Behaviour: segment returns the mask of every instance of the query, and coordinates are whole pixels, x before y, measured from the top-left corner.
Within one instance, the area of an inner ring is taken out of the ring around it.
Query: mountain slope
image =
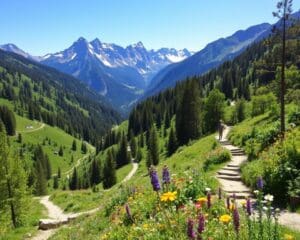
[[[123,111],[142,94],[153,75],[163,67],[173,62],[182,60],[191,55],[189,51],[185,49],[181,51],[166,48],[155,51],[154,50],[148,51],[141,42],[128,46],[124,48],[114,44],[102,43],[98,38],[90,42],[83,38],[79,38],[73,45],[63,51],[53,54],[48,54],[40,58],[41,63],[55,68],[61,71],[72,75],[80,79],[93,89],[111,101],[111,103]]]
[[[69,133],[73,135],[77,135],[88,141],[95,142],[103,134],[121,119],[118,113],[112,109],[110,105],[98,94],[88,89],[85,85],[75,78],[57,71],[57,70],[42,65],[24,58],[22,56],[0,50],[0,98],[4,98],[14,102],[15,109],[18,114],[26,116],[31,119],[41,120],[52,126],[57,126]]]
[[[204,73],[213,68],[218,66],[224,61],[232,59],[248,47],[252,43],[259,40],[268,34],[268,30],[270,30],[271,25],[267,23],[264,23],[259,25],[253,26],[245,30],[238,31],[231,36],[226,38],[222,38],[215,41],[209,44],[202,50],[198,52],[191,57],[179,63],[172,64],[163,69],[156,75],[152,81],[151,85],[147,91],[146,96],[152,95],[162,90],[175,85],[177,81],[183,80],[190,76],[199,75]]]

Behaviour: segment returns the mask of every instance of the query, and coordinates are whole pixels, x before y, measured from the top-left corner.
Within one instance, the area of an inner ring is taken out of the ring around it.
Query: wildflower
[[[258,195],[259,191],[257,190],[255,190],[253,191],[255,195]]]
[[[264,183],[262,177],[260,176],[257,181],[257,186],[259,190],[262,190],[264,185]]]
[[[205,197],[201,197],[197,199],[197,203],[198,202],[202,205],[206,203],[207,202],[207,198]]]
[[[146,223],[144,224],[143,225],[143,229],[147,230],[149,227],[150,226]]]
[[[251,215],[252,211],[251,207],[251,203],[250,198],[247,198],[246,203],[246,210],[249,216]]]
[[[228,224],[231,220],[231,216],[227,214],[223,214],[225,215],[220,216],[219,220],[223,223]]]
[[[194,221],[192,219],[188,219],[187,234],[190,240],[191,239],[195,239],[196,235],[194,231]]]
[[[242,200],[241,203],[242,207],[245,208],[246,208],[246,204],[247,204],[246,200]]]
[[[196,209],[198,209],[202,207],[202,204],[200,202],[196,202],[194,205]]]
[[[235,204],[230,204],[229,209],[229,210],[233,211],[235,208]]]
[[[211,206],[211,195],[210,190],[207,194],[207,204],[208,210]]]
[[[160,198],[161,201],[164,202],[171,201],[171,202],[175,200],[176,198],[177,192],[175,191],[173,192],[167,192],[162,194]]]
[[[274,198],[274,196],[269,194],[265,195],[264,199],[269,202],[272,202]]]
[[[150,171],[151,184],[152,184],[154,192],[155,191],[159,191],[161,189],[159,181],[156,170],[153,168],[151,168]]]
[[[170,184],[170,173],[168,167],[165,165],[163,168],[162,176],[163,182],[163,184]]]
[[[204,231],[205,225],[205,216],[202,214],[200,214],[198,220],[198,233],[200,234]]]
[[[233,211],[233,217],[234,227],[236,232],[239,232],[240,222],[239,213],[237,207],[235,207]]]
[[[211,188],[207,188],[209,187],[205,188],[205,190],[206,192],[210,192],[211,190]]]
[[[295,240],[294,236],[293,236],[289,234],[285,234],[284,236],[284,240]]]

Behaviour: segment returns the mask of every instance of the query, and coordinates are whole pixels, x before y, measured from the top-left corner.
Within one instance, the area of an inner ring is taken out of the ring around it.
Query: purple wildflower
[[[129,205],[127,204],[126,203],[125,208],[127,216],[127,217],[131,219],[132,217],[131,211]]]
[[[199,215],[198,222],[198,233],[201,234],[202,234],[203,230],[204,232],[205,224],[205,217],[202,213]]]
[[[230,197],[227,197],[226,199],[226,203],[227,209],[230,209]]]
[[[262,190],[264,185],[263,178],[260,176],[257,181],[257,186],[259,190]]]
[[[251,215],[252,211],[251,207],[251,203],[250,198],[247,198],[246,203],[246,210],[249,216]]]
[[[151,168],[150,171],[151,184],[152,184],[154,192],[155,191],[159,191],[161,189],[157,173],[155,169],[153,168]]]
[[[236,206],[233,211],[233,219],[235,231],[238,233],[239,231],[240,223],[240,219],[238,209]]]
[[[163,168],[162,176],[163,182],[163,184],[170,184],[170,173],[168,167],[165,165]]]
[[[192,219],[188,219],[187,234],[190,240],[191,239],[195,239],[196,235],[194,231],[194,221]]]
[[[208,210],[211,206],[211,195],[210,190],[207,194],[207,204]]]

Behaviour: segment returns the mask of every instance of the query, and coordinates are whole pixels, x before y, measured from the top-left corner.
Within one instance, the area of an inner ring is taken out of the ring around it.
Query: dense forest
[[[51,68],[40,65],[31,61],[27,60],[20,56],[2,51],[0,51],[0,97],[13,102],[14,106],[14,110],[18,115],[45,122],[51,126],[56,126],[73,135],[95,144],[101,137],[113,124],[117,124],[121,119],[118,113],[113,110],[102,98],[101,96],[91,91],[83,84],[76,79],[72,77],[59,72]]]

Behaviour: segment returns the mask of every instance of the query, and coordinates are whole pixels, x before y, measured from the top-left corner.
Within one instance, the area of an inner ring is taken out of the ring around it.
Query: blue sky
[[[9,43],[14,43],[29,53],[36,55],[41,55],[62,50],[71,45],[78,37],[82,36],[89,40],[98,37],[102,42],[114,43],[124,46],[140,41],[142,41],[147,49],[164,47],[187,48],[193,50],[200,50],[208,43],[219,38],[228,36],[240,29],[244,29],[250,26],[264,22],[275,22],[271,12],[275,10],[277,0],[177,0],[0,0],[0,27],[1,31],[0,44]],[[300,0],[294,0],[294,10],[300,10]]]

